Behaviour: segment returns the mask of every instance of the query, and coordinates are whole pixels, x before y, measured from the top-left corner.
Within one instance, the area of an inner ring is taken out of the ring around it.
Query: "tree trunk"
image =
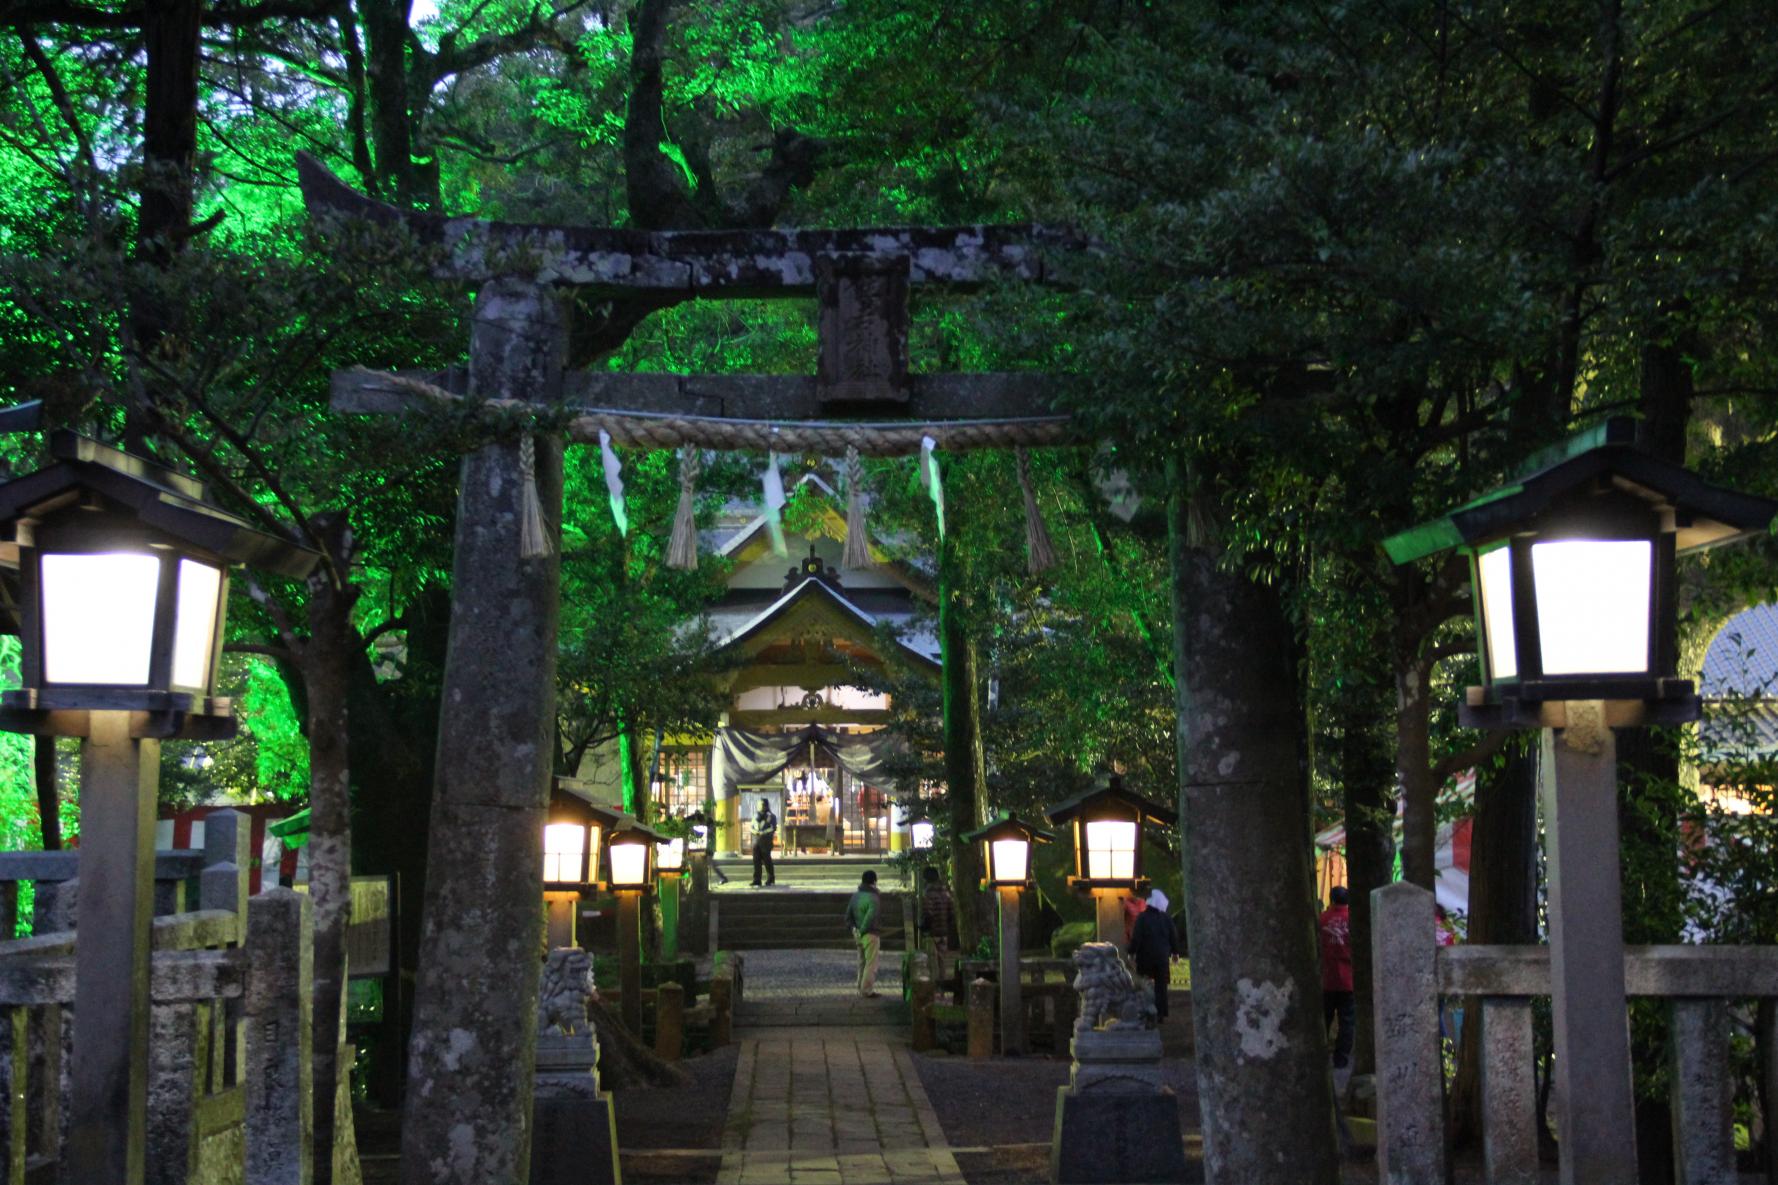
[[[1433,776],[1430,758],[1430,703],[1426,670],[1417,658],[1406,659],[1396,672],[1397,693],[1396,748],[1397,771],[1403,802],[1402,879],[1433,892],[1435,886],[1436,800],[1439,787]]]
[[[369,99],[370,135],[375,147],[375,170],[381,179],[381,191],[398,205],[415,209],[436,207],[438,196],[426,173],[414,160],[413,125],[409,79],[411,24],[410,0],[360,0],[359,7],[365,32],[365,73]]]
[[[163,268],[183,246],[189,231],[193,206],[193,171],[196,146],[201,0],[158,0],[143,8],[144,88],[144,148],[137,231],[137,257]],[[140,296],[129,312],[137,356],[148,357],[161,350],[168,336],[176,333],[178,312],[149,296]],[[139,455],[148,455],[148,438],[152,430],[152,380],[145,377],[125,416],[125,448]]]
[[[1395,773],[1388,744],[1387,709],[1366,697],[1357,705],[1342,705],[1344,719],[1340,766],[1343,789],[1356,1025],[1352,1059],[1354,1076],[1375,1073],[1375,1039],[1372,997],[1374,979],[1371,958],[1371,891],[1392,882],[1394,856],[1393,818]],[[1355,688],[1354,699],[1363,694]]]
[[[38,736],[34,738],[33,754],[35,785],[40,821],[42,845],[44,850],[59,850],[63,847],[59,810],[56,745],[55,738],[50,736]]]
[[[973,951],[984,935],[992,932],[987,912],[987,897],[979,885],[985,873],[978,844],[964,842],[960,837],[978,826],[979,798],[985,777],[979,714],[976,650],[966,631],[967,605],[955,523],[940,547],[939,580],[939,607],[942,674],[942,704],[946,781],[946,799],[950,828],[952,890],[957,909],[960,947],[966,952]]]
[[[399,1107],[412,1005],[411,986],[417,970],[433,771],[450,608],[449,590],[434,585],[406,606],[406,658],[398,679],[379,684],[369,660],[360,660],[352,667],[350,761],[356,791],[353,800],[353,860],[355,873],[395,876],[396,973],[384,1002],[384,1019],[371,1056],[371,1094],[385,1108]]]
[[[1499,765],[1478,770],[1472,831],[1467,941],[1482,944],[1531,945],[1537,943],[1537,754],[1534,746],[1521,746]],[[1452,1139],[1459,1148],[1480,1140],[1482,1121],[1480,1088],[1481,1034],[1479,999],[1466,1001],[1462,1043],[1451,1098]]]
[[[401,1179],[405,1185],[475,1185],[524,1181],[528,1172],[542,917],[542,838],[552,765],[559,600],[559,544],[541,558],[519,555],[524,488],[520,441],[487,443],[463,459],[453,575],[453,607],[439,731],[421,954],[403,1121]],[[516,281],[496,279],[477,292],[470,364],[471,397],[553,401],[560,399],[565,332],[556,293]],[[562,471],[560,440],[542,435],[535,440],[535,480],[549,540],[559,541]]]
[[[349,752],[349,688],[352,663],[361,660],[361,642],[350,619],[359,591],[353,586],[335,587],[324,568],[310,584],[307,606],[309,637],[303,646],[303,670],[309,709],[310,775],[309,890],[313,904],[312,1059],[314,1178],[316,1185],[331,1183],[338,1048],[343,1038],[341,1019],[346,978],[345,934],[350,921],[351,842]],[[325,538],[338,572],[349,572],[351,544],[344,516],[329,514],[311,520]]]
[[[1186,499],[1176,494],[1171,510],[1183,844],[1193,968],[1192,999],[1206,1179],[1211,1185],[1332,1185],[1339,1180],[1332,1089],[1320,1003],[1312,867],[1303,839],[1309,808],[1295,630],[1276,589],[1218,568],[1216,553],[1188,535]]]

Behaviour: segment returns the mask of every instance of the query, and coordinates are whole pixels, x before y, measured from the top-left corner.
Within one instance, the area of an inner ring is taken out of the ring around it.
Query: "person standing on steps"
[[[775,870],[772,858],[772,850],[778,825],[777,817],[771,809],[768,799],[762,796],[758,801],[758,808],[753,821],[753,870],[752,887],[761,887],[762,871],[767,885],[775,885]]]
[[[860,886],[849,901],[845,915],[848,926],[857,945],[859,956],[858,986],[859,994],[865,998],[875,998],[879,995],[874,989],[881,942],[879,927],[880,899],[875,870],[868,870],[863,873]]]

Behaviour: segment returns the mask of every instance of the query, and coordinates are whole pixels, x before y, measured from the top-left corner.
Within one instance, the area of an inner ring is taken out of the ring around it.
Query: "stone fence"
[[[1552,994],[1549,946],[1436,946],[1432,893],[1398,882],[1373,893],[1379,1178],[1385,1184],[1447,1180],[1444,1093],[1438,1003],[1440,996],[1476,998],[1481,1026],[1484,1172],[1489,1185],[1534,1185],[1539,1179],[1531,999]],[[1682,1185],[1737,1181],[1731,1120],[1729,1000],[1761,1002],[1762,1049],[1774,1050],[1771,1000],[1778,997],[1778,947],[1690,946],[1628,946],[1624,970],[1628,995],[1668,1000],[1675,1178]],[[1768,1141],[1778,1132],[1778,1057],[1767,1054],[1762,1093]]]
[[[311,921],[308,897],[285,888],[248,897],[249,820],[237,812],[219,809],[206,817],[205,848],[156,854],[147,1109],[146,1181],[153,1185],[296,1185],[309,1181],[312,1137],[310,1075]],[[0,933],[15,932],[19,881],[36,882],[33,937],[0,941],[0,1152],[0,1184],[33,1185],[57,1181],[65,1146],[73,1043],[79,852],[0,852]]]

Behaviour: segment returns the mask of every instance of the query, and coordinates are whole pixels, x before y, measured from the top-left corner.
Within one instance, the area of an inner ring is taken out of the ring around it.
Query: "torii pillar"
[[[528,1180],[538,984],[542,936],[540,839],[550,788],[555,722],[562,448],[558,438],[535,438],[535,480],[552,549],[548,555],[524,559],[520,553],[523,483],[518,442],[489,443],[462,461],[455,542],[452,609],[439,729],[421,943],[431,956],[418,967],[401,1147],[403,1185],[481,1185]],[[567,341],[564,312],[554,291],[529,280],[494,279],[477,292],[468,379],[472,396],[552,402],[560,398]]]

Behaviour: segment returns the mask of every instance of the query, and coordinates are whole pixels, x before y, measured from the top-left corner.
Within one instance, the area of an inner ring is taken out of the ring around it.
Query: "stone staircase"
[[[717,911],[717,938],[719,950],[849,950],[854,946],[844,922],[844,912],[852,890],[802,889],[724,891],[713,896],[712,905]],[[881,893],[883,951],[902,951],[905,946],[904,904],[902,893],[888,888]]]

